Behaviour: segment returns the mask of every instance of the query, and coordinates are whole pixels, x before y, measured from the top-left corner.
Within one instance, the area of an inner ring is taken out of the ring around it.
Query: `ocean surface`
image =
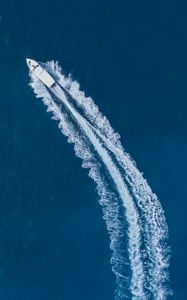
[[[59,130],[57,122],[51,119],[42,102],[36,98],[28,85],[30,81],[25,59],[30,57],[40,61],[57,60],[62,67],[65,74],[72,74],[73,79],[77,80],[87,96],[91,96],[117,132],[119,132],[123,146],[136,162],[139,168],[158,197],[164,210],[169,230],[169,245],[171,246],[170,283],[173,293],[172,299],[187,300],[187,238],[186,205],[187,189],[186,181],[187,165],[186,114],[187,84],[187,4],[183,1],[96,1],[75,0],[61,1],[8,1],[0,1],[0,192],[0,299],[5,300],[75,300],[108,300],[113,299],[116,286],[115,277],[111,270],[109,239],[95,186],[87,174],[87,170],[81,167],[81,160],[74,156],[73,148]]]

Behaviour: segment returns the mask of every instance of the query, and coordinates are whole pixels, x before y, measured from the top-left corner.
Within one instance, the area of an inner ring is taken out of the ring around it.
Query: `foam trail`
[[[122,265],[124,268],[125,260],[120,238],[123,228],[123,222],[119,217],[119,200],[114,193],[110,193],[110,188],[107,184],[92,151],[88,146],[88,143],[92,145],[108,171],[125,208],[125,216],[128,223],[128,247],[129,261],[131,269],[131,280],[129,286],[132,299],[152,299],[161,300],[166,299],[168,291],[165,285],[167,278],[167,269],[168,265],[167,250],[163,242],[167,236],[167,227],[161,206],[156,196],[155,196],[129,156],[124,151],[119,139],[119,135],[114,132],[107,119],[101,114],[91,98],[86,98],[83,93],[79,91],[79,85],[68,78],[62,75],[58,65],[52,62],[47,65],[50,71],[56,77],[59,83],[69,94],[75,102],[76,106],[82,110],[84,117],[77,110],[68,100],[66,96],[59,87],[53,91],[66,107],[71,114],[71,116],[61,111],[60,107],[54,102],[40,82],[33,77],[32,85],[37,95],[43,98],[44,103],[48,106],[48,110],[53,112],[55,118],[60,121],[60,127],[63,133],[69,137],[69,141],[75,144],[76,155],[83,159],[83,166],[90,168],[89,175],[93,178],[97,185],[98,192],[101,198],[100,202],[103,206],[104,216],[111,239],[111,248],[113,251],[112,261],[113,265],[113,270],[116,275],[117,281],[116,300],[125,298],[128,281],[123,274]],[[70,121],[72,116],[79,126],[78,132]]]
[[[95,128],[95,131],[105,143],[105,146],[113,152],[120,166],[124,171],[125,178],[131,188],[137,204],[141,213],[142,218],[144,222],[144,228],[143,232],[146,251],[144,255],[147,259],[147,263],[149,267],[147,271],[147,282],[146,286],[148,290],[154,291],[155,297],[157,299],[164,299],[167,293],[169,294],[172,292],[168,289],[164,289],[164,285],[168,279],[168,270],[169,261],[168,248],[166,245],[166,241],[168,234],[168,229],[162,208],[158,199],[155,194],[153,194],[148,184],[139,171],[133,161],[127,153],[125,153],[119,139],[119,135],[114,132],[107,119],[99,112],[98,108],[90,97],[85,97],[84,93],[79,90],[79,85],[76,81],[72,81],[70,76],[67,78],[61,74],[61,71],[57,64],[53,63],[52,68],[58,74],[59,82],[77,102],[77,105],[83,109],[85,115]]]

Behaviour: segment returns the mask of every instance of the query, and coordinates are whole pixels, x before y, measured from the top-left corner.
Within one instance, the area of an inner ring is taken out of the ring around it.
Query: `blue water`
[[[110,266],[109,238],[106,230],[94,185],[86,175],[87,171],[80,167],[80,160],[74,157],[72,148],[61,134],[55,122],[51,120],[40,100],[36,100],[29,86],[28,70],[25,64],[25,57],[31,57],[43,61],[51,59],[58,60],[66,72],[71,72],[74,78],[79,81],[83,90],[90,95],[109,119],[113,127],[120,133],[123,145],[136,161],[139,169],[143,171],[154,192],[159,196],[168,223],[172,253],[170,272],[171,276],[171,283],[174,293],[173,299],[187,300],[187,276],[186,265],[187,261],[186,224],[186,147],[186,105],[187,45],[186,41],[187,27],[187,4],[173,1],[133,1],[75,1],[43,2],[2,1],[0,5],[0,71],[1,75],[0,88],[0,183],[1,187],[0,208],[0,295],[2,300],[81,299],[100,300],[113,298],[115,279]]]

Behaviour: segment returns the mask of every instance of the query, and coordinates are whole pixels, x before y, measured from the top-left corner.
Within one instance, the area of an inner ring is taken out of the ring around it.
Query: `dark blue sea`
[[[74,154],[73,148],[61,133],[56,122],[51,118],[42,102],[36,99],[29,85],[28,69],[24,60],[28,57],[41,61],[57,60],[66,74],[71,73],[73,78],[79,82],[86,95],[91,97],[110,121],[113,127],[120,135],[125,150],[131,154],[153,190],[158,196],[164,210],[169,230],[169,243],[171,247],[170,284],[173,290],[173,299],[187,300],[187,187],[186,183],[187,173],[187,123],[186,118],[187,104],[187,3],[183,1],[152,1],[148,0],[138,1],[70,0],[40,1],[0,0],[0,206],[0,300],[114,300],[115,277],[111,270],[110,259],[109,239],[95,187],[86,170],[81,168],[81,161]]]

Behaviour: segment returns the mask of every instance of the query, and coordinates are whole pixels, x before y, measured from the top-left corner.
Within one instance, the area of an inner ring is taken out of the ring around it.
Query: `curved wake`
[[[126,298],[136,300],[150,299],[161,300],[166,299],[170,292],[167,286],[168,276],[168,248],[166,244],[168,230],[163,211],[159,201],[155,194],[153,194],[148,184],[129,155],[125,153],[121,144],[119,134],[115,133],[108,121],[100,112],[98,108],[90,97],[86,98],[83,92],[80,91],[78,82],[72,81],[70,76],[66,77],[62,74],[61,70],[57,63],[53,62],[49,62],[44,66],[58,81],[59,85],[55,87],[49,92],[41,82],[31,73],[31,84],[37,97],[41,97],[48,110],[53,113],[53,118],[59,121],[59,127],[64,135],[68,136],[68,142],[73,143],[76,155],[82,159],[82,166],[89,169],[89,176],[95,181],[108,231],[110,235],[112,255],[111,261],[112,265],[112,269],[116,276],[117,286],[114,299],[118,300]]]

